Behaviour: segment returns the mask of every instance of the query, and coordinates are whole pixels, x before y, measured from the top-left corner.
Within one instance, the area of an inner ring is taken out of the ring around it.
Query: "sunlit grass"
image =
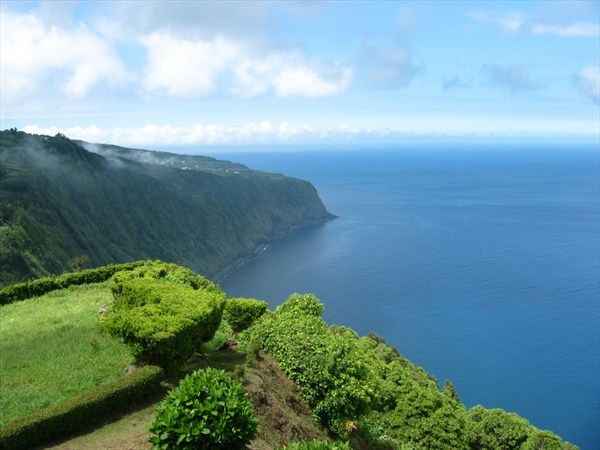
[[[0,307],[0,424],[4,424],[45,407],[54,405],[107,381],[117,379],[133,359],[126,346],[104,332],[98,320],[98,309],[111,301],[112,297],[109,290],[101,285],[88,285],[52,292],[44,296],[18,302]]]

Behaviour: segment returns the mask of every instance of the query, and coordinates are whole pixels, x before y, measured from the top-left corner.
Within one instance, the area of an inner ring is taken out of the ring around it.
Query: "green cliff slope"
[[[238,259],[251,256],[257,247],[295,227],[319,222],[332,217],[326,210],[313,186],[308,182],[279,175],[250,170],[245,166],[205,157],[152,152],[76,142],[61,135],[53,137],[32,135],[14,130],[0,131],[0,285],[65,271],[73,259],[85,255],[91,266],[148,258],[157,258],[181,263],[201,273],[216,275]]]

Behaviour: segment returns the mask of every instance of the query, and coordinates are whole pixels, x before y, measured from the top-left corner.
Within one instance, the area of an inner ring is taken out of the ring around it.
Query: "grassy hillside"
[[[70,398],[102,383],[118,378],[133,360],[128,348],[118,340],[104,332],[98,321],[98,309],[112,300],[111,291],[100,285],[86,285],[52,292],[45,295],[0,307],[0,348],[2,354],[0,368],[0,425]]]
[[[260,245],[280,236],[291,228],[327,220],[330,216],[310,183],[280,175],[251,170],[241,165],[200,156],[188,156],[128,149],[113,146],[93,145],[72,141],[60,134],[54,137],[31,135],[13,130],[0,131],[0,286],[67,270],[75,258],[92,266],[149,258],[157,258],[181,263],[199,272],[213,276],[238,259],[250,256]]]
[[[169,369],[166,388],[174,388],[182,377],[200,368],[211,367],[228,370],[242,385],[258,419],[258,436],[249,444],[254,450],[278,449],[292,441],[334,438],[348,441],[354,449],[576,450],[551,432],[535,428],[526,419],[500,409],[489,410],[480,406],[467,410],[451,383],[441,386],[422,368],[412,363],[374,334],[362,338],[347,327],[326,324],[322,318],[323,305],[315,296],[294,294],[274,311],[261,310],[262,316],[252,315],[261,302],[247,299],[230,299],[220,303],[239,331],[236,335],[224,318],[210,341],[198,344],[184,363]],[[124,317],[143,328],[146,316],[136,312],[155,310],[173,311],[180,299],[170,295],[162,287],[193,286],[199,302],[210,302],[223,294],[218,287],[183,267],[148,260],[142,265],[127,266],[102,285],[83,285],[16,302],[0,307],[0,349],[2,368],[0,387],[8,403],[1,405],[3,413],[18,404],[31,403],[28,410],[11,415],[15,417],[60,400],[55,391],[76,395],[70,388],[90,379],[95,383],[111,378],[130,360],[126,354],[109,353],[107,358],[99,358],[99,348],[119,347],[104,341],[103,327],[110,331],[109,316],[129,310]],[[155,397],[148,403],[120,403],[124,416],[114,415],[107,426],[96,413],[88,426],[99,428],[64,444],[64,448],[147,448],[152,411],[161,398]],[[154,337],[143,345],[170,347],[169,320],[163,329],[156,329]],[[206,315],[198,324],[198,333],[203,334],[211,319]],[[37,389],[40,397],[53,399],[34,402],[26,396]],[[14,427],[13,423],[0,428],[0,437]],[[20,399],[11,392],[22,386]],[[102,304],[108,311],[98,315],[98,306]],[[41,432],[39,439],[48,441],[47,434]],[[144,363],[144,353],[139,353],[139,363]],[[188,331],[172,331],[183,336]]]

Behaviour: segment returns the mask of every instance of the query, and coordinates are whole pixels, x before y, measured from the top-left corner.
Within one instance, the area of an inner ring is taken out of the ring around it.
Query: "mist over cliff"
[[[66,271],[74,258],[87,257],[90,266],[148,258],[156,258],[180,263],[208,276],[214,276],[239,260],[250,256],[262,245],[295,227],[309,225],[331,218],[313,186],[305,181],[281,175],[252,170],[243,165],[202,156],[179,155],[73,141],[62,135],[50,136],[32,135],[12,129],[0,132],[0,285]]]

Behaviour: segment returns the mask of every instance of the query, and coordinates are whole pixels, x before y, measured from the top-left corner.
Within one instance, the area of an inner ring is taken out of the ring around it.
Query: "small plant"
[[[250,403],[240,383],[227,376],[224,371],[211,368],[207,368],[193,373],[185,377],[177,387],[170,391],[158,408],[156,419],[150,426],[150,432],[154,435],[150,440],[154,445],[153,449],[218,449],[241,449],[256,436],[258,422]]]

